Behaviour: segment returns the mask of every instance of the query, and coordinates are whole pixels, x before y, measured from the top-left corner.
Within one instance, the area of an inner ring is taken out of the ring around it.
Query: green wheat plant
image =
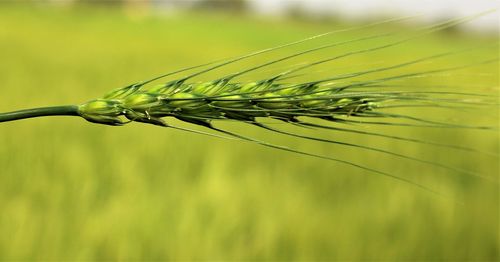
[[[37,108],[10,112],[0,114],[0,123],[27,118],[60,115],[81,117],[90,122],[113,126],[122,126],[132,122],[137,122],[240,141],[246,141],[281,150],[338,162],[381,175],[387,176],[434,192],[431,188],[389,172],[379,170],[334,156],[319,154],[265,141],[216,126],[218,122],[235,122],[255,126],[276,134],[370,151],[433,166],[464,175],[490,181],[486,176],[439,162],[351,141],[347,142],[313,136],[291,131],[275,122],[308,130],[320,129],[429,145],[480,154],[496,154],[471,147],[424,140],[387,133],[364,131],[349,127],[353,125],[371,125],[432,128],[437,130],[448,129],[472,129],[496,132],[496,127],[464,123],[443,122],[386,110],[402,108],[433,108],[448,109],[459,114],[463,108],[481,106],[497,107],[497,99],[486,93],[472,93],[462,92],[458,89],[429,90],[428,88],[402,84],[398,81],[417,81],[422,78],[443,74],[456,73],[465,68],[488,65],[497,66],[498,57],[490,57],[464,63],[397,73],[398,69],[421,65],[431,64],[435,61],[484,48],[499,48],[495,46],[466,48],[438,53],[387,65],[376,65],[371,68],[338,74],[331,72],[329,76],[314,79],[307,71],[320,67],[324,68],[334,62],[390,49],[418,39],[426,35],[451,28],[485,14],[451,20],[420,28],[410,35],[404,34],[399,30],[353,38],[342,41],[335,41],[335,34],[373,28],[409,19],[409,17],[392,19],[366,25],[334,31],[241,56],[182,69],[116,89],[101,97],[78,105],[73,105]],[[328,43],[260,62],[209,81],[197,81],[196,78],[237,63],[325,38],[332,39]],[[173,118],[205,128],[207,132],[168,124],[168,118]],[[305,59],[297,63],[291,61],[322,51],[322,59],[310,61]],[[259,71],[268,72],[268,77],[248,80],[242,78]],[[278,65],[287,65],[286,69],[276,72],[269,70]],[[369,45],[358,49],[358,43]],[[337,52],[336,48],[348,48]]]

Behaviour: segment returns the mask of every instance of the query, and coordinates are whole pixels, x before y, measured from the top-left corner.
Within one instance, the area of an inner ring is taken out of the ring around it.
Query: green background
[[[446,169],[405,160],[366,150],[291,138],[235,123],[220,124],[229,129],[275,143],[348,160],[391,173],[425,185],[443,194],[439,196],[400,181],[334,162],[266,148],[255,144],[221,139],[136,123],[120,127],[94,125],[78,118],[53,117],[1,123],[0,131],[0,260],[164,260],[359,260],[499,260],[499,218],[498,155],[469,152],[359,135],[317,130],[303,130],[306,134],[377,147],[473,171],[493,181],[466,176]],[[56,9],[44,7],[7,6],[0,6],[0,63],[1,95],[0,112],[39,106],[82,103],[101,96],[110,90],[169,71],[274,46],[335,29],[352,26],[333,22],[314,23],[285,20],[258,20],[248,17],[201,13],[150,15],[114,9]],[[446,31],[419,38],[395,47],[346,59],[339,63],[322,65],[311,72],[331,76],[330,66],[341,72],[351,72],[474,45],[498,42],[496,37]],[[497,131],[369,126],[360,125],[354,128],[471,147],[498,154],[499,140]],[[498,62],[445,73],[435,77],[409,79],[405,83],[415,90],[428,85],[447,85],[450,90],[488,94],[498,103]],[[444,120],[462,124],[498,126],[498,105],[450,110],[421,110],[418,116],[431,120]],[[498,46],[451,56],[439,61],[420,64],[407,72],[471,63],[499,56]],[[373,31],[367,29],[344,33],[310,44],[309,48],[319,44],[364,36],[385,30],[383,26]],[[271,53],[206,75],[204,81],[270,59]],[[356,44],[310,56],[302,61],[315,61],[328,52],[340,53],[359,48]],[[298,47],[275,52],[285,54],[306,48]],[[259,80],[258,73],[247,76],[251,80]],[[166,120],[170,123],[191,127],[178,121]]]

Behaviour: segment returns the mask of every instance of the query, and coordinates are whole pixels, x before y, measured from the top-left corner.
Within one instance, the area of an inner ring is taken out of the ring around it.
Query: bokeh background
[[[287,137],[235,123],[218,123],[223,127],[281,145],[340,158],[388,172],[432,188],[444,196],[439,196],[409,184],[338,163],[267,148],[255,144],[221,139],[136,123],[120,127],[94,125],[77,118],[51,117],[0,124],[0,260],[404,260],[495,261],[499,259],[499,139],[498,130],[458,129],[355,125],[355,129],[471,147],[483,152],[468,152],[407,142],[323,130],[301,130],[309,135],[377,147],[468,170],[488,179],[481,179],[441,168],[364,150]],[[444,1],[427,9],[410,1],[393,1],[390,5],[381,1],[360,1],[357,8],[347,1],[56,1],[0,2],[0,62],[1,95],[0,112],[39,106],[82,103],[101,96],[110,90],[181,68],[239,55],[341,28],[348,28],[387,18],[411,15],[418,10],[423,15],[408,21],[341,33],[235,64],[203,76],[199,81],[206,81],[274,58],[323,44],[393,31],[405,34],[425,25],[490,9],[496,3],[487,1]],[[452,50],[476,47],[473,51],[454,54],[445,58],[395,70],[390,75],[465,65],[498,57],[498,13],[493,13],[464,25],[426,35],[394,47],[322,65],[291,81],[358,71],[405,61]],[[498,62],[425,77],[405,79],[396,83],[412,91],[427,90],[433,86],[457,92],[486,94],[497,105],[481,106],[466,105],[452,110],[432,109],[397,109],[426,119],[476,126],[484,125],[498,127]],[[391,37],[321,51],[293,61],[299,63],[382,44]],[[241,81],[258,80],[270,72],[278,72],[290,65],[281,65],[251,74]],[[178,125],[192,127],[174,120],[167,121]]]

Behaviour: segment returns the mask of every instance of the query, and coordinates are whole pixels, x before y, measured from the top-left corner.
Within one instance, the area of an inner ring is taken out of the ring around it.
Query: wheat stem
[[[27,109],[9,112],[4,113],[0,113],[0,122],[5,122],[19,120],[29,118],[49,116],[79,116],[78,111],[78,107],[74,105],[66,105],[62,106],[44,107],[37,108]]]

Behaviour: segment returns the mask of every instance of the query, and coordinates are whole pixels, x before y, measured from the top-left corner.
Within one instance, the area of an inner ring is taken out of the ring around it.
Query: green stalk
[[[79,116],[78,111],[78,106],[74,105],[63,105],[65,106],[60,106],[46,107],[27,109],[9,112],[4,113],[0,113],[0,122],[5,122],[19,120],[29,118],[51,116]]]

